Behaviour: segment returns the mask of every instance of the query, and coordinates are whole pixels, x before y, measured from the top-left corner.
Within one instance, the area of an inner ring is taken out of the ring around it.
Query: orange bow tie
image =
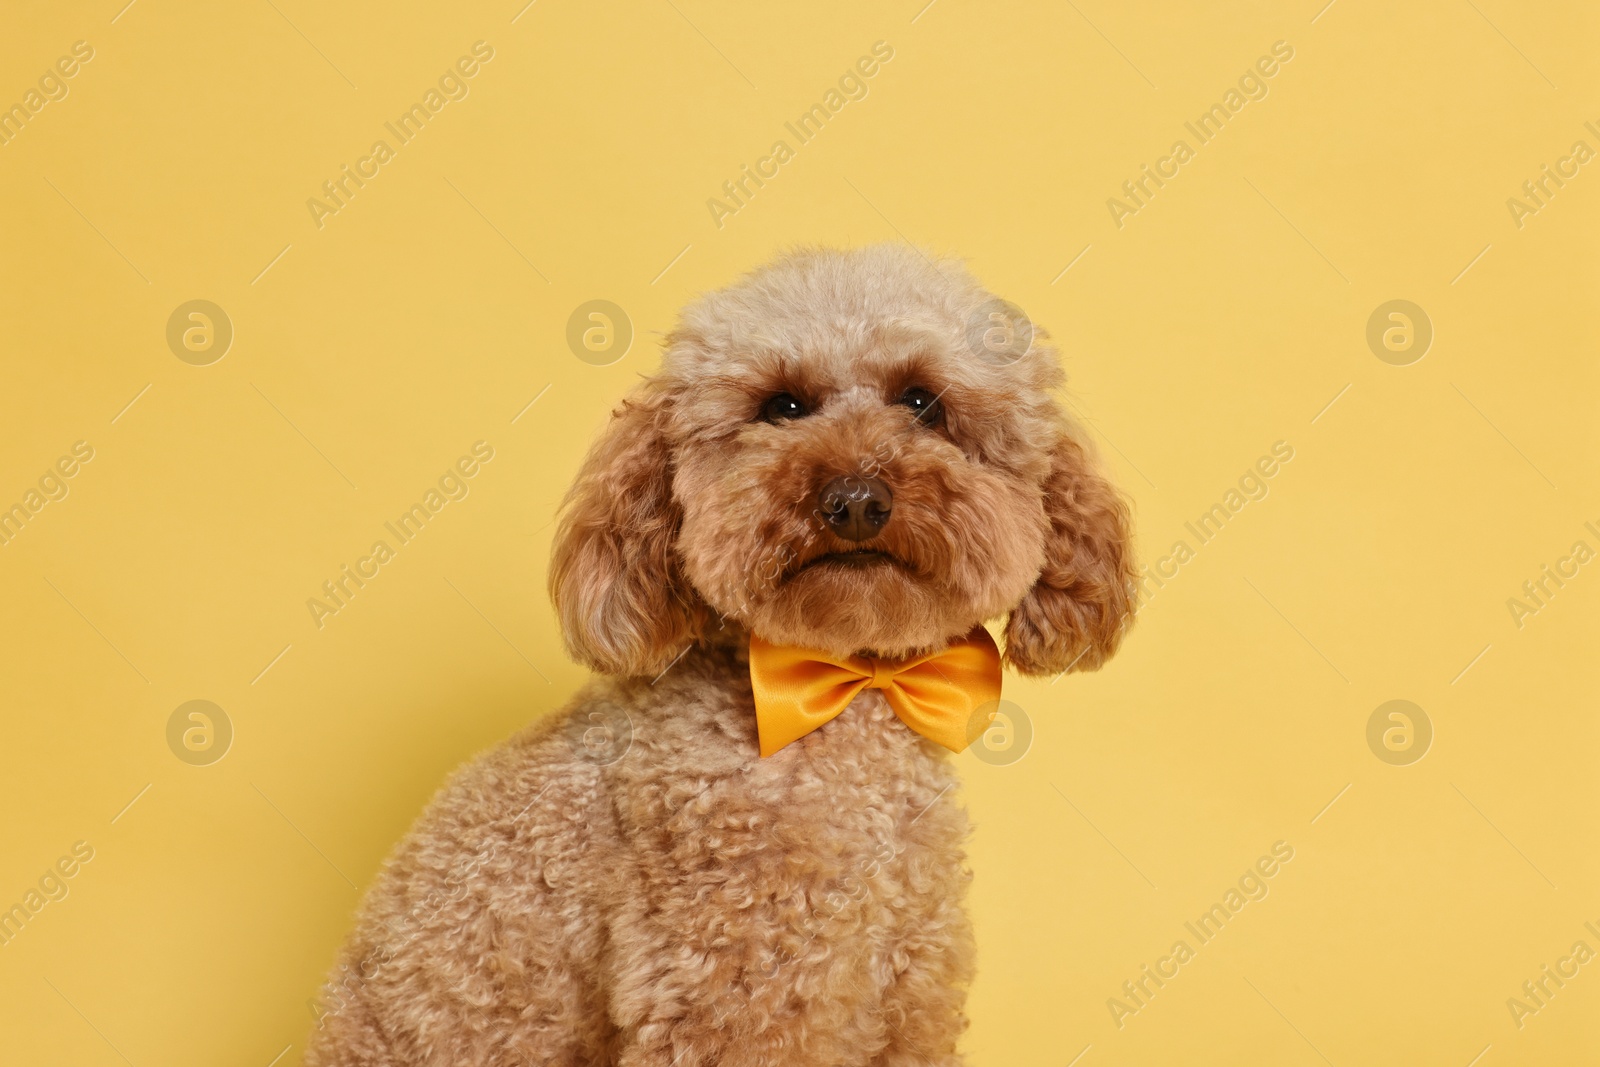
[[[897,717],[914,731],[955,752],[963,751],[988,722],[974,723],[976,709],[998,702],[1001,688],[1000,654],[991,636],[980,626],[942,651],[903,660],[875,660],[858,656],[836,657],[820,652],[770,644],[752,634],[749,659],[761,754],[767,757],[837,717],[864,688],[879,688]]]

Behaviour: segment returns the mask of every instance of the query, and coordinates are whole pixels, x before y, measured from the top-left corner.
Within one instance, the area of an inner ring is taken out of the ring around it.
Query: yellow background
[[[681,303],[793,244],[908,240],[957,256],[1054,334],[1113,475],[1134,497],[1143,559],[1156,559],[1280,439],[1295,459],[1149,602],[1118,658],[1099,675],[1006,684],[1035,729],[1031,752],[1003,767],[960,757],[975,823],[973,902],[982,956],[966,1050],[981,1064],[1579,1064],[1600,1058],[1600,963],[1591,963],[1519,1030],[1505,1002],[1600,922],[1593,653],[1600,564],[1590,563],[1519,629],[1505,602],[1600,523],[1595,418],[1597,162],[1518,229],[1505,202],[1600,120],[1593,6],[1460,0],[1205,4],[730,4],[705,0],[359,5],[106,1],[8,8],[0,41],[0,104],[19,99],[80,38],[96,55],[0,154],[3,240],[0,505],[10,506],[78,439],[96,455],[0,554],[4,745],[0,752],[0,906],[10,906],[79,839],[96,855],[0,954],[0,1058],[9,1063],[296,1064],[312,1021],[308,1005],[378,864],[452,766],[558,705],[584,675],[563,658],[543,587],[554,507],[609,407],[644,372]],[[471,487],[319,631],[304,604],[480,438],[496,450]],[[1270,886],[1120,1030],[1105,1005],[1279,839],[1296,849]],[[480,38],[495,58],[321,230],[305,204]],[[1120,230],[1105,204],[1280,39],[1295,58]],[[720,230],[705,203],[881,39],[895,57]],[[580,362],[563,339],[571,310],[597,297],[625,307],[638,336],[613,366]],[[197,297],[225,308],[236,336],[221,362],[191,367],[166,347],[168,315]],[[221,705],[236,731],[225,759],[197,768],[167,748],[167,717],[192,698]],[[1391,698],[1423,707],[1436,735],[1421,762],[1392,767],[1367,748],[1367,717]],[[1392,298],[1425,308],[1436,337],[1420,362],[1393,367],[1367,348],[1367,317]]]

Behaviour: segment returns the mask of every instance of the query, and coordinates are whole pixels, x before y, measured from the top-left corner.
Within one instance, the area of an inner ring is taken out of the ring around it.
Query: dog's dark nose
[[[821,513],[834,533],[845,539],[860,542],[876,536],[890,521],[892,506],[892,493],[886,484],[878,478],[847,477],[833,479],[823,487],[818,498]]]

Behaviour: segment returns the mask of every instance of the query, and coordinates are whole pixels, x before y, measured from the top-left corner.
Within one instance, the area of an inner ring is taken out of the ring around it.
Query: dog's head
[[[654,675],[694,642],[750,631],[769,641],[845,655],[860,652],[892,657],[941,646],[986,620],[1006,615],[1006,661],[1029,675],[1097,668],[1114,650],[1135,606],[1127,505],[1098,471],[1081,435],[1050,394],[1064,377],[1041,331],[1008,334],[1005,309],[957,264],[934,264],[911,248],[881,246],[852,251],[798,251],[689,306],[668,340],[661,370],[625,400],[587,459],[567,499],[549,582],[569,647],[577,659],[606,674]]]

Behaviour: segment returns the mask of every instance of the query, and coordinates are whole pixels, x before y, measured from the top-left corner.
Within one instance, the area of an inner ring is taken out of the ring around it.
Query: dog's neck
[[[702,649],[730,652],[739,663],[748,665],[750,632],[737,622],[722,617],[716,626],[706,627],[696,644]],[[962,638],[965,633],[958,633],[947,636],[936,644],[925,647],[917,647],[892,655],[886,655],[874,649],[858,649],[849,654],[875,661],[899,661],[941,651]]]

